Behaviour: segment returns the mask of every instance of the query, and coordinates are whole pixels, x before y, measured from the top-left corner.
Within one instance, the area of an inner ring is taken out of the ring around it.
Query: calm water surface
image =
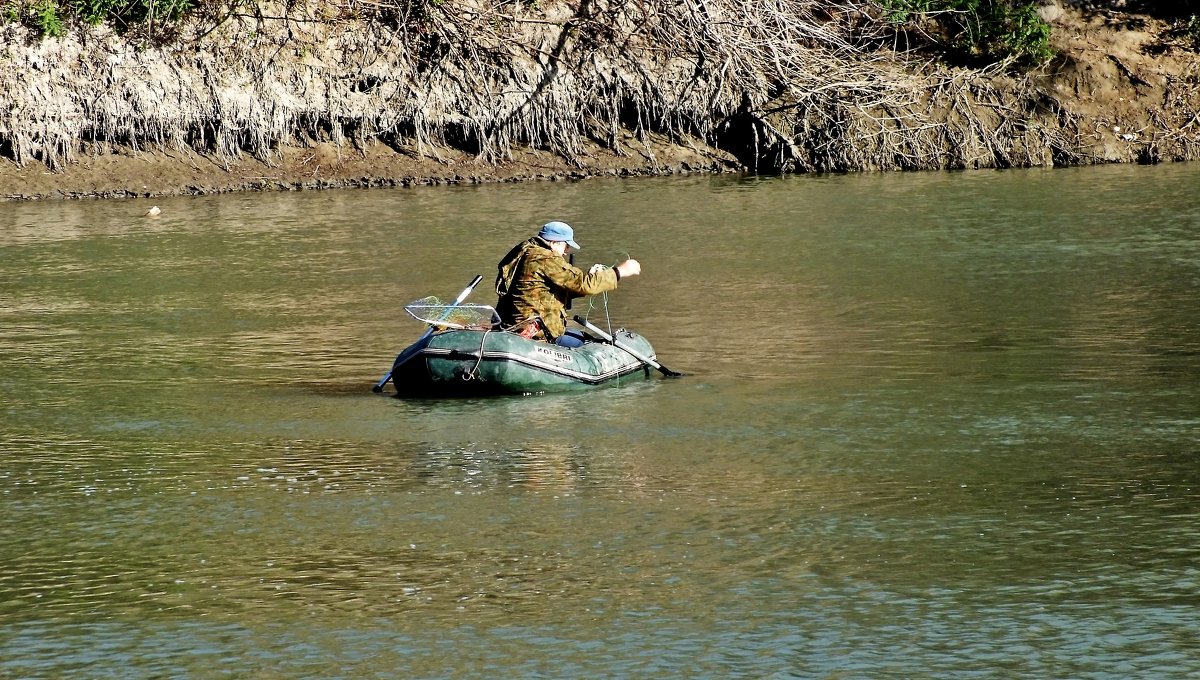
[[[1200,166],[1183,165],[1043,171],[909,174],[767,179],[701,178],[160,199],[161,218],[143,219],[148,201],[0,203],[0,677],[420,677],[957,677],[1186,678],[1200,673]],[[627,326],[649,337],[666,366],[689,374],[582,393],[482,400],[407,401],[371,394],[370,387],[421,329],[402,305],[427,294],[451,298],[478,272],[486,278],[472,299],[484,303],[498,257],[552,217],[576,225],[580,265],[638,257],[645,271],[606,298],[575,305],[603,327]]]

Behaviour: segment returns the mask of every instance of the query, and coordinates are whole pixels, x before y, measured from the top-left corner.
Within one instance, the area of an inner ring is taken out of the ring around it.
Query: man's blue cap
[[[552,221],[545,224],[537,235],[542,239],[553,242],[565,242],[574,249],[579,250],[580,246],[573,240],[573,230],[571,226],[561,221]]]

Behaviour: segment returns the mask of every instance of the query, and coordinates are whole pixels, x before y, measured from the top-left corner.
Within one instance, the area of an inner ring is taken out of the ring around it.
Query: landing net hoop
[[[499,318],[493,307],[479,304],[463,304],[455,305],[443,303],[434,295],[411,302],[403,308],[408,314],[419,321],[437,327],[459,329],[491,329]]]

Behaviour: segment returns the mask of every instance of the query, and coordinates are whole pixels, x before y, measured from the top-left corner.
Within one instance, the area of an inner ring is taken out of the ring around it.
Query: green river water
[[[1174,166],[771,178],[695,177],[485,186],[159,198],[156,220],[142,200],[0,203],[0,678],[643,678],[1188,678],[1200,673],[1200,166]],[[665,366],[687,374],[565,395],[410,402],[370,392],[397,352],[423,331],[402,305],[427,294],[451,299],[478,273],[486,277],[471,299],[488,303],[497,259],[549,218],[571,221],[582,246],[577,264],[639,258],[644,272],[604,298],[575,304],[602,328],[628,327],[648,337]]]

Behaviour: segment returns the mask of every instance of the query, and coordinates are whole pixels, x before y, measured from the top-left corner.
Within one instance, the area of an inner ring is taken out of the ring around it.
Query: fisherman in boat
[[[640,274],[640,262],[629,258],[612,269],[596,263],[587,273],[571,265],[566,256],[570,248],[578,250],[572,227],[562,221],[552,221],[545,224],[535,236],[516,245],[499,263],[496,289],[499,299],[496,308],[502,327],[514,330],[529,338],[551,342],[567,347],[577,347],[583,344],[582,337],[566,332],[566,306],[572,299],[617,289],[620,279]]]

